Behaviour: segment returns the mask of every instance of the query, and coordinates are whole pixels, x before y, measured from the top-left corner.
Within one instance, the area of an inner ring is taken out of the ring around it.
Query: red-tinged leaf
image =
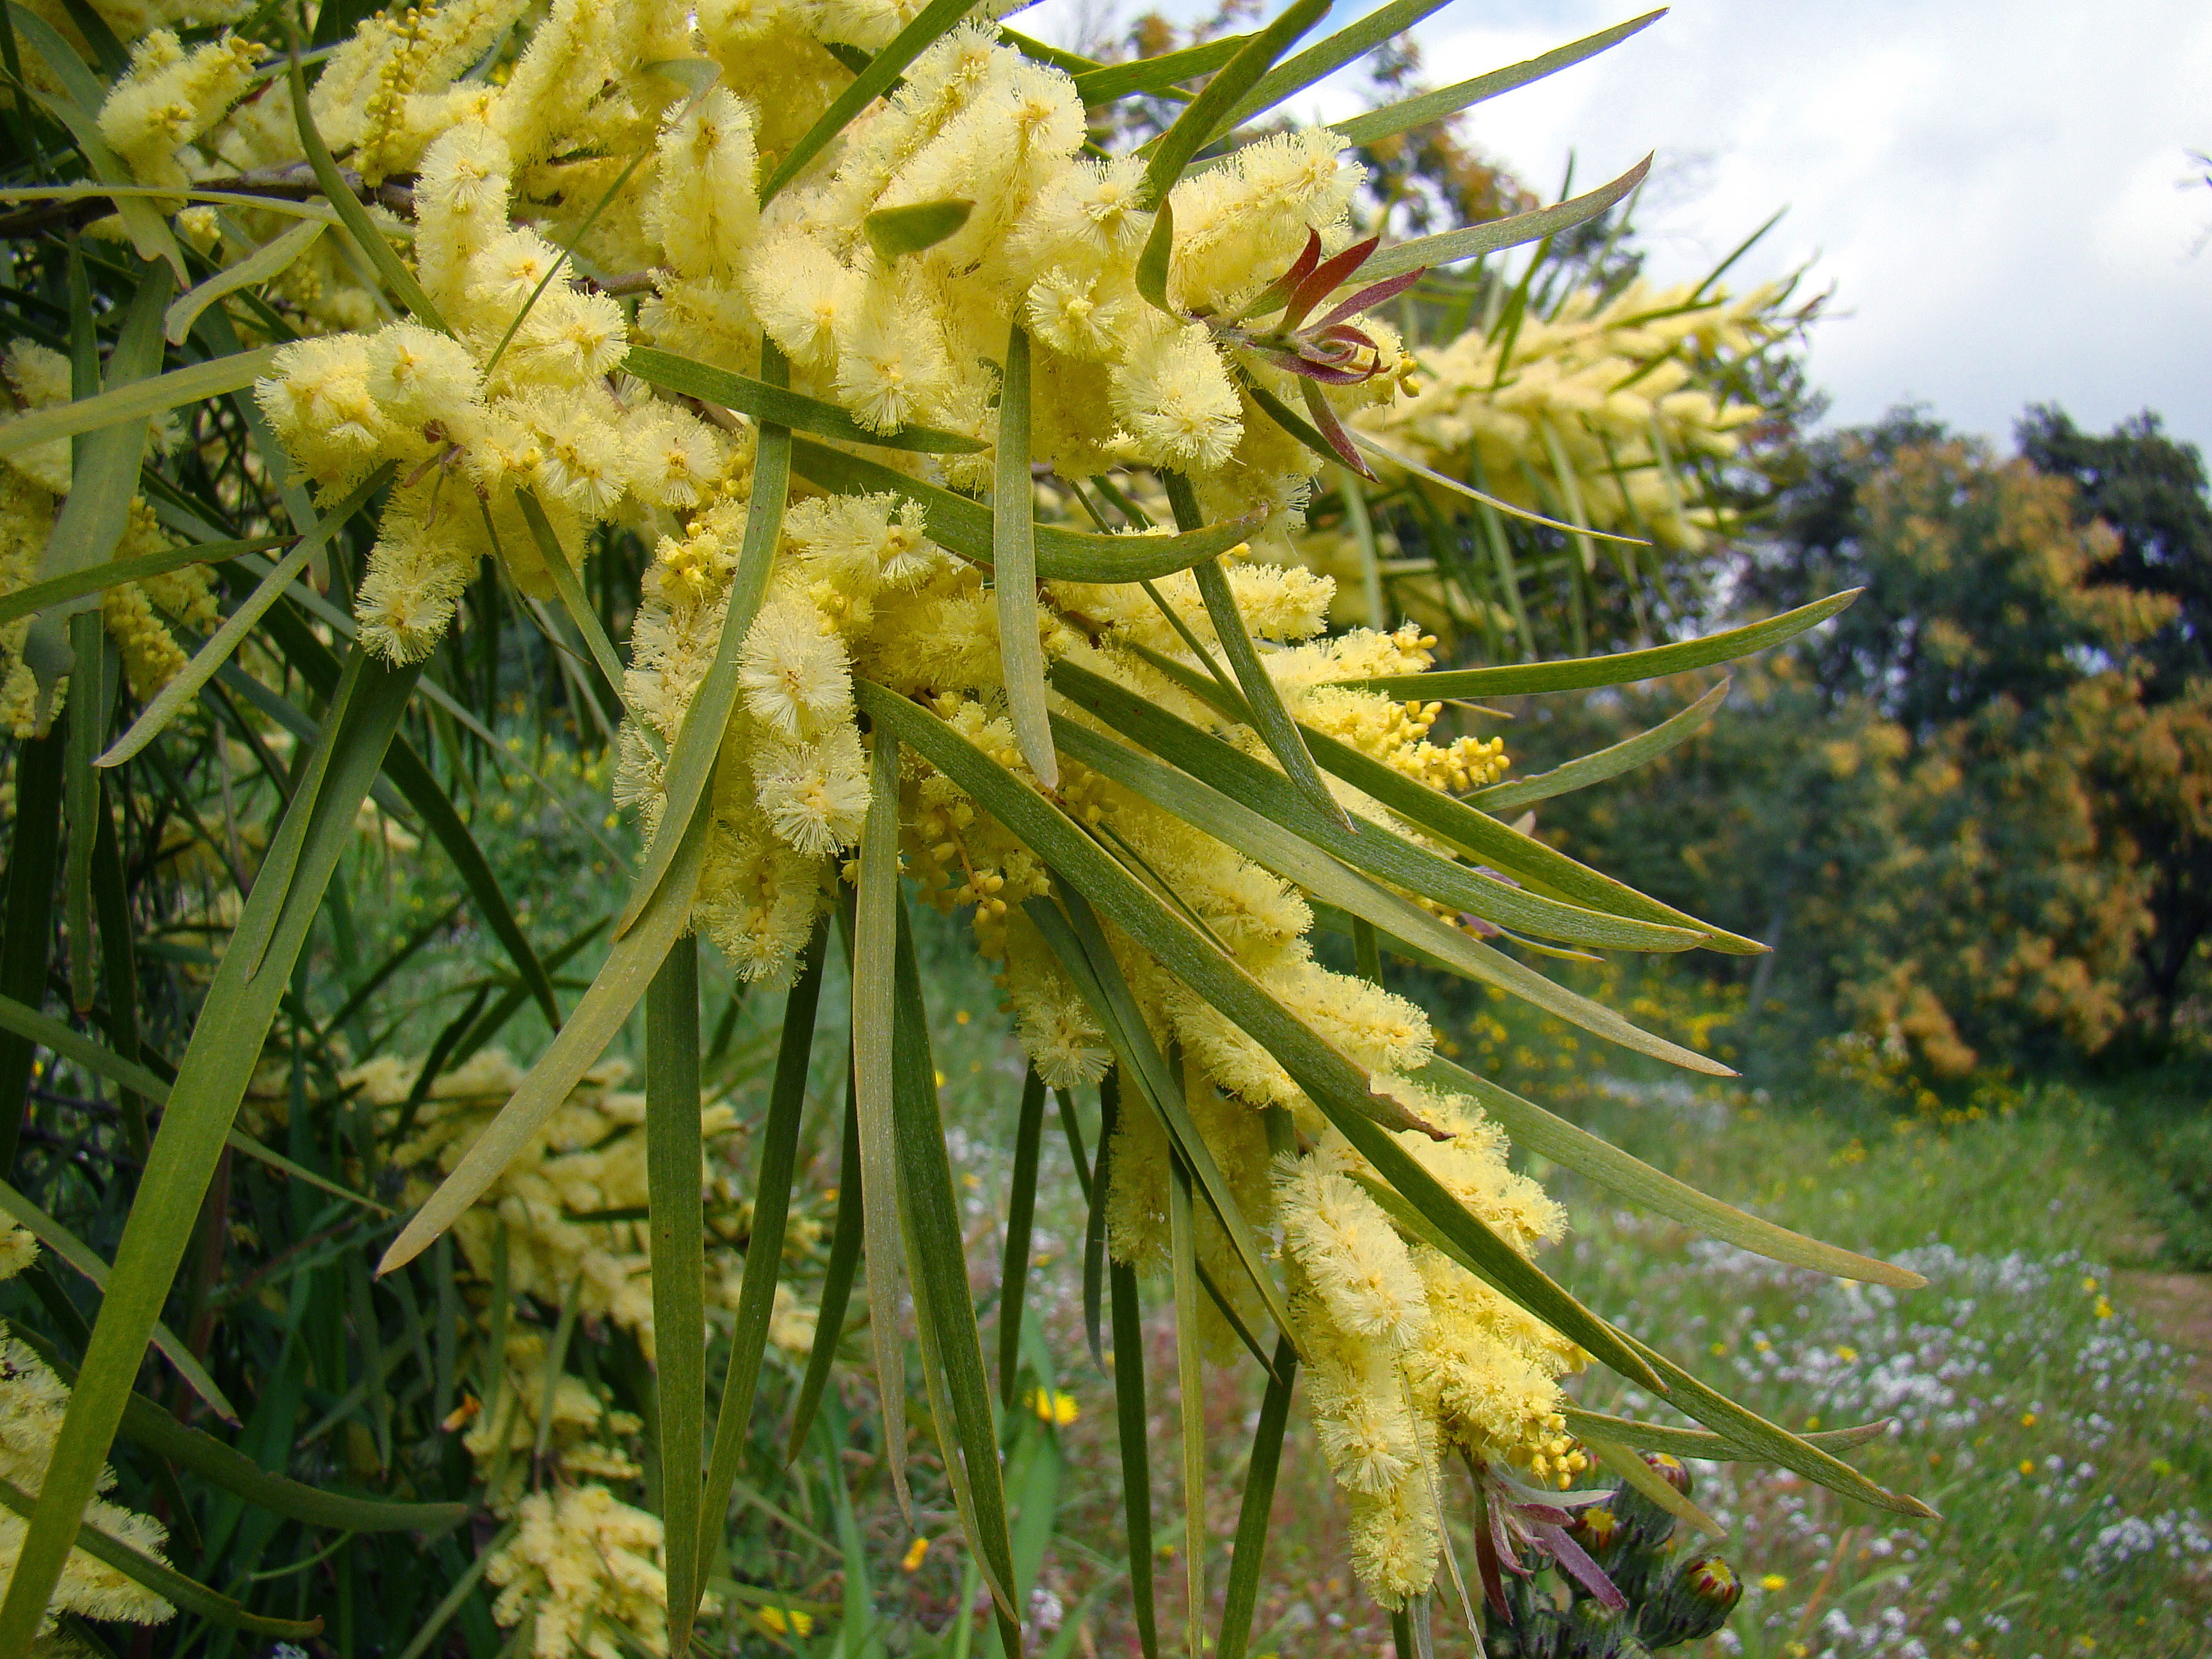
[[[1358,372],[1338,368],[1318,363],[1294,354],[1270,354],[1271,360],[1285,370],[1307,380],[1333,385],[1362,385],[1373,377]]]
[[[1331,448],[1354,471],[1371,479],[1374,476],[1359,456],[1358,450],[1336,415],[1310,378],[1301,384],[1301,392],[1316,427]]]
[[[1319,261],[1322,244],[1317,233],[1310,228],[1307,243],[1290,268],[1248,306],[1242,313],[1243,318],[1262,317],[1279,309],[1286,303],[1288,297],[1311,272]]]
[[[1349,246],[1317,266],[1294,290],[1282,325],[1286,329],[1296,330],[1317,303],[1345,282],[1373,254],[1379,245],[1379,234]]]
[[[1539,1524],[1534,1532],[1553,1555],[1555,1561],[1605,1607],[1616,1613],[1626,1608],[1626,1598],[1604,1571],[1571,1535],[1554,1524]]]
[[[1512,1621],[1511,1607],[1506,1595],[1504,1579],[1505,1561],[1512,1559],[1510,1540],[1501,1551],[1499,1540],[1504,1535],[1495,1519],[1495,1512],[1478,1480],[1476,1486],[1477,1516],[1474,1534],[1479,1575],[1489,1608],[1509,1628]]]
[[[1340,304],[1323,317],[1316,326],[1323,331],[1358,313],[1370,309],[1408,289],[1426,273],[1423,266],[1370,285]]]
[[[1362,368],[1344,367],[1342,363],[1319,357],[1302,356],[1295,371],[1308,378],[1329,385],[1361,385],[1374,378]]]

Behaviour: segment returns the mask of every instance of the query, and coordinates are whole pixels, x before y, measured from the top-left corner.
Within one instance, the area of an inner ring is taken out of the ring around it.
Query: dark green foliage
[[[2212,700],[2191,609],[2212,542],[2212,514],[2197,457],[2142,418],[2105,438],[2084,437],[2056,410],[2036,410],[2021,428],[2028,459],[2004,461],[1911,409],[1807,447],[1799,475],[1742,559],[1735,591],[1755,615],[1850,586],[1867,590],[1847,612],[1739,677],[1730,703],[1711,728],[1628,781],[1543,804],[1539,819],[1566,850],[1663,899],[1692,892],[1715,921],[1777,944],[1778,956],[1746,969],[1753,1008],[1783,1000],[1819,1011],[1808,1036],[1852,1027],[1933,1078],[2104,1050],[2118,1040],[2166,1042],[2212,916],[2212,840],[2207,840]],[[1510,738],[1529,758],[1579,753],[1674,711],[1687,688],[1658,697],[1626,692],[1583,704],[1532,701]]]

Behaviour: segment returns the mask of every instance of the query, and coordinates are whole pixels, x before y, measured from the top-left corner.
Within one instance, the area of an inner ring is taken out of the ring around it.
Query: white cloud
[[[1644,217],[1658,275],[1689,275],[1784,204],[1790,212],[1741,270],[1766,277],[1811,259],[1815,282],[1835,286],[1837,316],[1816,331],[1811,365],[1842,421],[1868,420],[1899,398],[1923,398],[1954,425],[2002,434],[2028,402],[2054,400],[2099,428],[2148,405],[2180,435],[2212,444],[2212,248],[2196,253],[2212,222],[2212,189],[2183,190],[2189,149],[2212,148],[2212,7],[2151,0],[2115,6],[1879,0],[1847,8],[1774,3],[1772,0],[1686,0],[1668,17],[1602,57],[1474,111],[1470,129],[1478,143],[1533,180],[1555,181],[1572,146],[1584,180],[1618,172],[1646,148],[1657,148],[1662,177]],[[1452,81],[1606,26],[1614,13],[1590,0],[1566,0],[1458,28],[1440,13],[1424,43],[1431,76]]]
[[[1738,271],[1747,279],[1778,276],[1810,260],[1814,284],[1835,287],[1835,316],[1815,331],[1811,368],[1844,422],[1872,419],[1895,401],[1921,398],[1954,426],[2002,436],[2027,403],[2051,400],[2095,428],[2149,406],[2179,434],[2212,448],[2212,192],[2191,179],[2188,151],[2212,149],[2212,8],[2197,0],[1869,0],[1843,7],[1786,0],[1682,0],[1668,17],[1601,57],[1477,108],[1469,119],[1475,142],[1541,191],[1556,189],[1572,151],[1578,188],[1620,173],[1649,149],[1659,159],[1641,217],[1656,276],[1697,276],[1780,206],[1790,213]],[[1632,15],[1634,0],[1492,0],[1442,10],[1420,29],[1427,76],[1440,85],[1529,57]],[[1084,0],[1045,0],[1019,26],[1060,36]],[[1308,111],[1334,117],[1358,106],[1358,88],[1340,83],[1305,95]]]

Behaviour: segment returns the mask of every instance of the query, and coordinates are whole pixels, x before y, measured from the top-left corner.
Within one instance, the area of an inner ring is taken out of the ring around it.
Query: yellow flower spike
[[[1078,1420],[1080,1414],[1079,1404],[1073,1395],[1064,1391],[1038,1389],[1030,1394],[1028,1402],[1031,1410],[1042,1421],[1058,1426],[1066,1426]]]
[[[815,1620],[811,1613],[797,1609],[787,1610],[772,1604],[753,1609],[751,1617],[759,1626],[771,1634],[778,1636],[795,1635],[802,1638],[811,1634]]]

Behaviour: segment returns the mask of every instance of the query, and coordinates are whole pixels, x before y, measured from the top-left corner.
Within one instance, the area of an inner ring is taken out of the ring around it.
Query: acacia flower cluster
[[[204,635],[216,627],[216,606],[204,566],[185,565],[173,571],[105,588],[100,611],[133,694],[149,698],[182,667],[186,658],[163,619],[162,612]],[[36,582],[73,479],[71,441],[59,438],[0,459],[0,599]],[[71,365],[61,354],[27,340],[15,340],[0,356],[1,425],[32,412],[71,401]],[[56,689],[42,710],[37,675],[22,653],[35,618],[27,616],[0,625],[0,721],[17,738],[33,735],[62,704],[67,682]],[[172,541],[143,497],[134,498],[114,558],[127,559],[165,550]],[[174,424],[163,416],[152,422],[149,438],[156,450],[167,448],[174,438]]]
[[[70,1389],[27,1344],[0,1327],[0,1477],[27,1497],[38,1496],[69,1402]],[[77,1548],[72,1548],[46,1613],[46,1628],[51,1632],[60,1613],[145,1625],[165,1623],[175,1612],[168,1601],[118,1569]],[[86,1523],[146,1555],[161,1559],[167,1533],[161,1522],[96,1497],[86,1510]],[[35,1261],[40,1245],[27,1231],[12,1224],[0,1230],[0,1280],[14,1278]],[[12,1575],[28,1527],[26,1519],[9,1509],[0,1510],[0,1583]],[[116,1480],[112,1470],[103,1469],[99,1489],[105,1491]]]
[[[1736,455],[1760,409],[1728,396],[1735,368],[1798,325],[1780,312],[1784,291],[1770,284],[1738,294],[1680,284],[1660,289],[1639,279],[1610,298],[1597,289],[1576,290],[1551,317],[1526,314],[1516,327],[1472,330],[1443,345],[1419,350],[1409,396],[1359,414],[1353,422],[1389,450],[1532,511],[1691,550],[1705,546],[1717,522],[1682,476],[1684,468]],[[1412,478],[1445,513],[1464,504],[1431,482]],[[1382,455],[1374,463],[1385,477],[1405,476]]]

